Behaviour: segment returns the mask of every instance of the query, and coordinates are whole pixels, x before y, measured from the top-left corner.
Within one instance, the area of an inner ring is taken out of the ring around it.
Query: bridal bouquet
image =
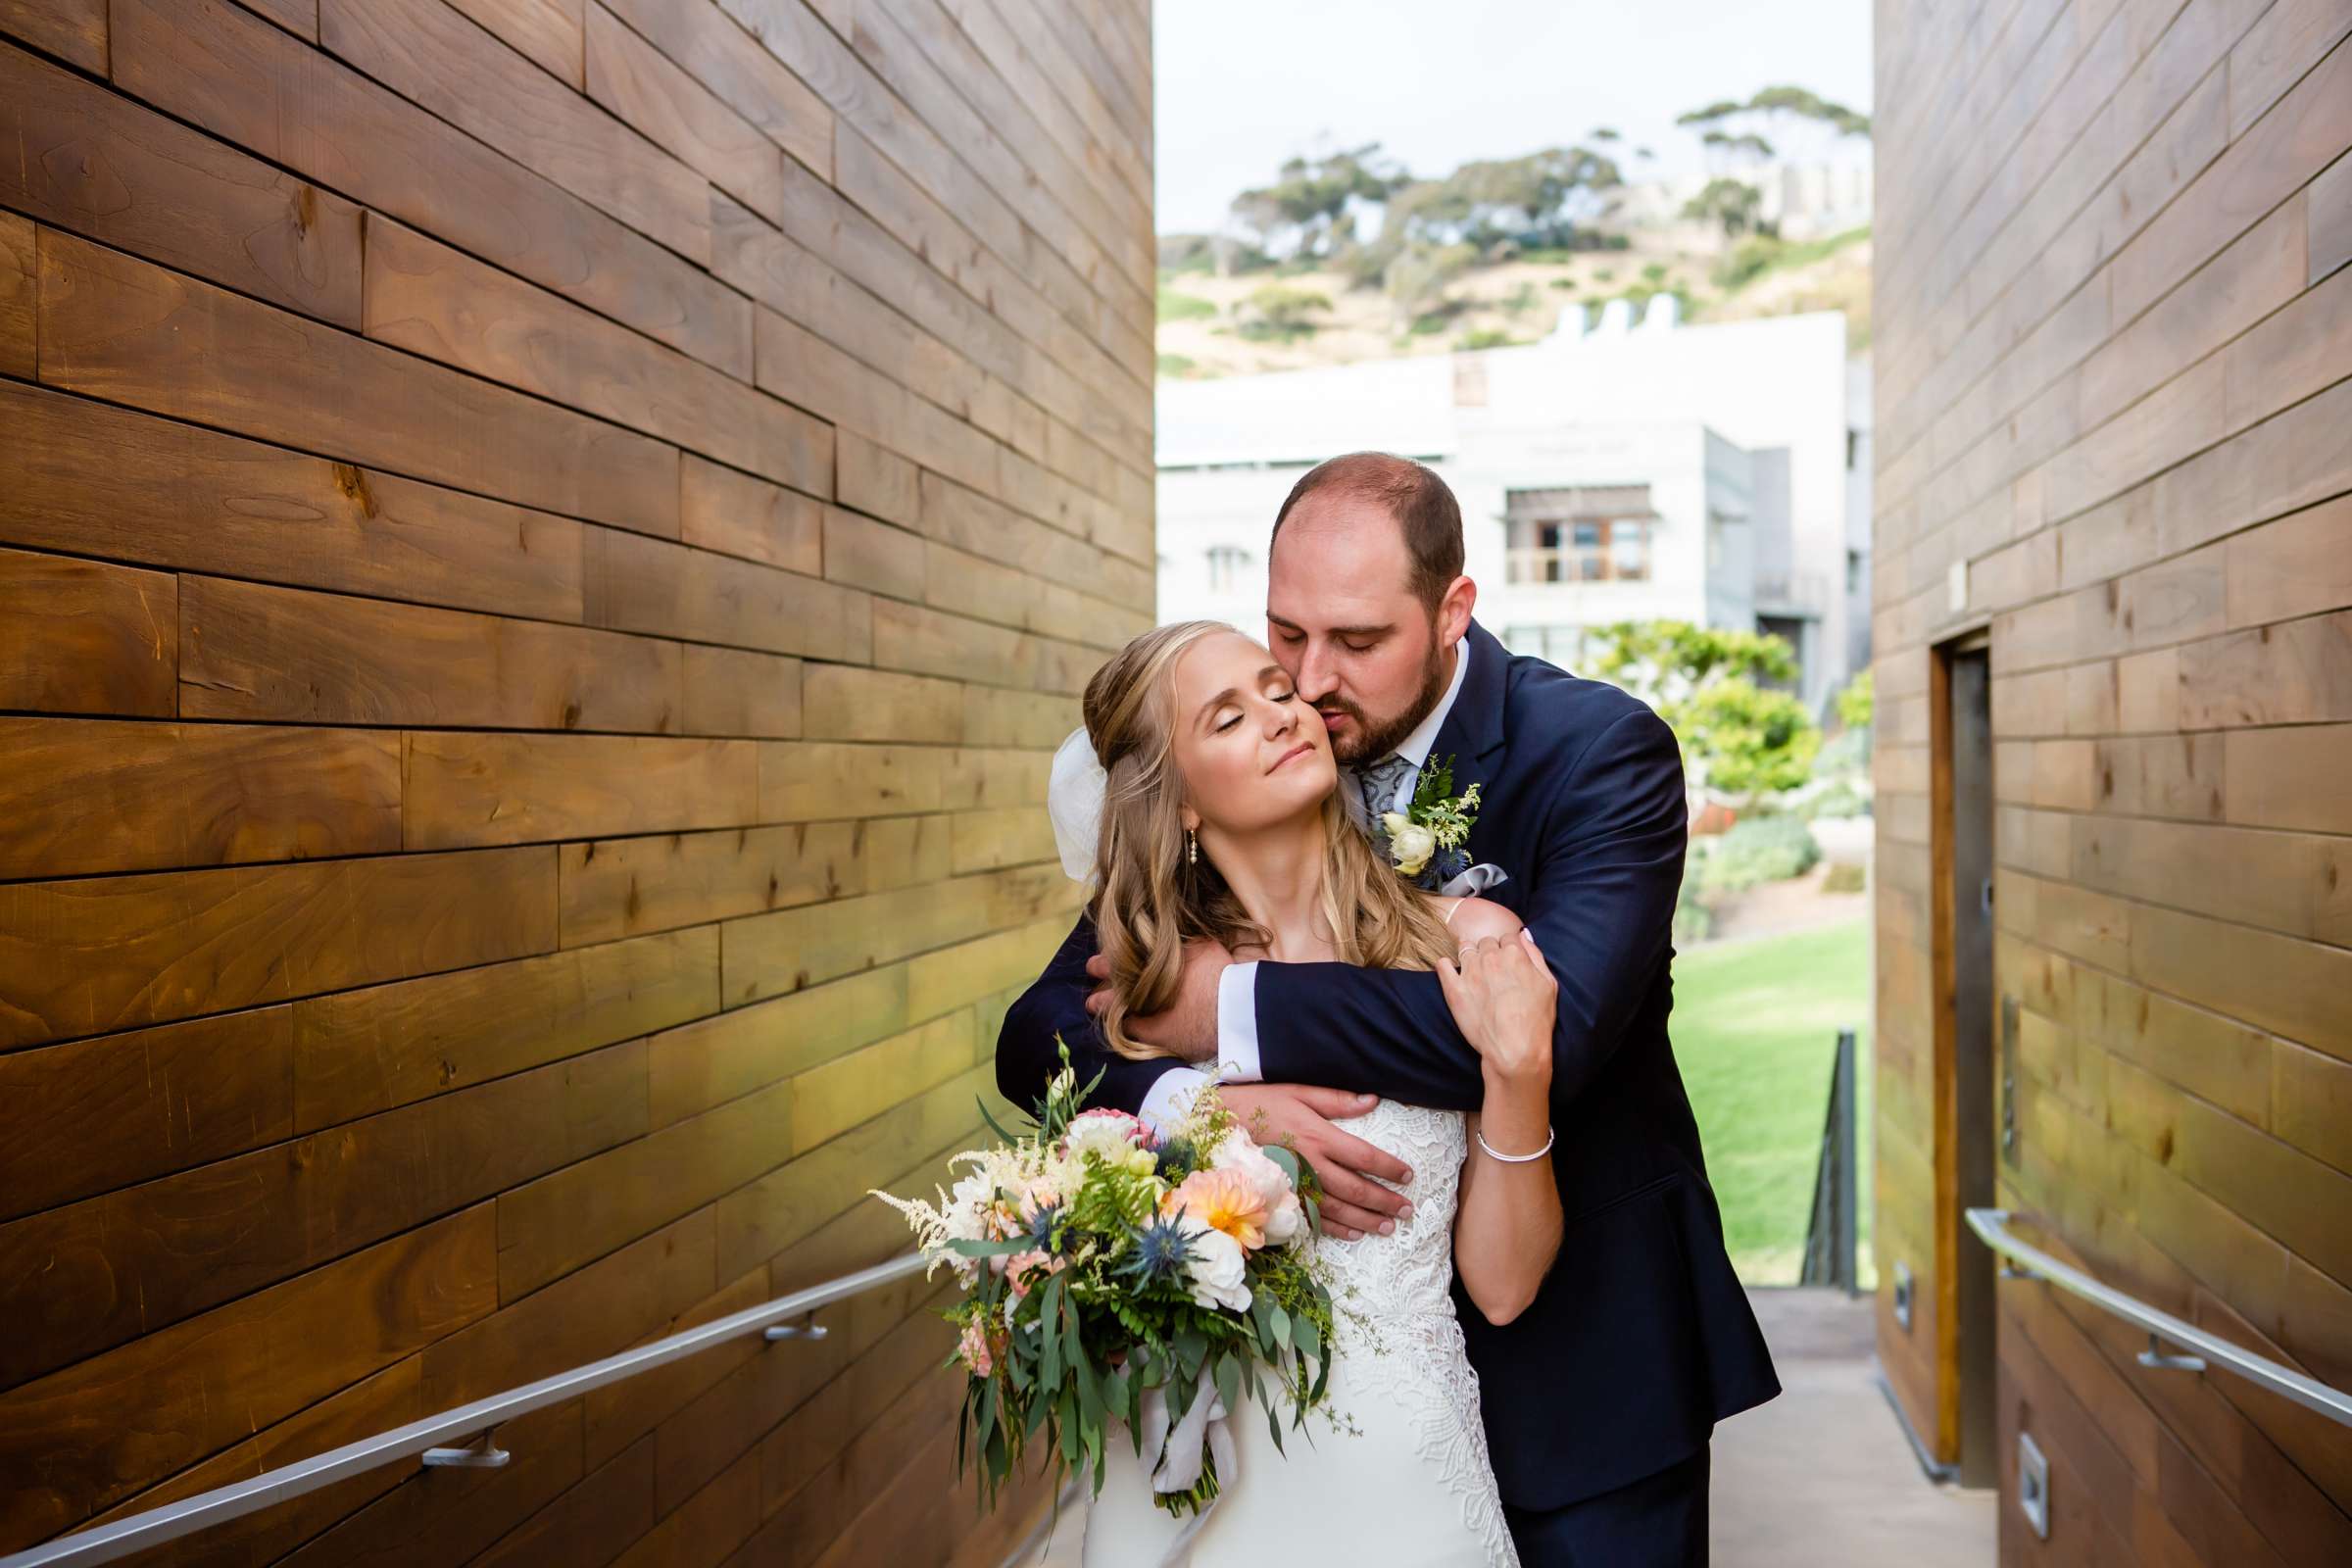
[[[1249,1396],[1262,1406],[1277,1449],[1283,1441],[1277,1394],[1298,1426],[1326,1394],[1334,1304],[1309,1266],[1305,1241],[1318,1224],[1313,1174],[1289,1149],[1258,1146],[1205,1091],[1181,1125],[1155,1139],[1137,1118],[1113,1109],[1086,1110],[1065,1053],[1029,1135],[1014,1137],[989,1119],[1002,1144],[956,1155],[950,1167],[970,1167],[935,1204],[874,1193],[907,1218],[924,1257],[954,1269],[964,1297],[945,1313],[961,1331],[950,1362],[967,1377],[957,1462],[976,1454],[987,1503],[1039,1441],[1058,1481],[1074,1467],[1091,1466],[1101,1493],[1107,1427],[1121,1422],[1152,1471],[1155,1499],[1172,1514],[1199,1513],[1217,1494],[1219,1453],[1230,1476],[1234,1457],[1223,1423]]]

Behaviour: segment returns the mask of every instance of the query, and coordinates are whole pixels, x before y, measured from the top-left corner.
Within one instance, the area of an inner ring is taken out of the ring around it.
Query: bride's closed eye
[[[1212,727],[1217,734],[1227,732],[1240,723],[1245,715],[1238,710],[1229,710],[1228,715],[1219,719]],[[1295,700],[1298,694],[1295,688],[1268,694],[1269,700],[1279,704],[1286,704]]]

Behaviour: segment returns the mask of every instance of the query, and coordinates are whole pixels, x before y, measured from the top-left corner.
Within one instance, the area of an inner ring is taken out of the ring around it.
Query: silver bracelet
[[[1550,1152],[1556,1140],[1556,1130],[1547,1127],[1547,1136],[1544,1146],[1534,1152],[1523,1154],[1507,1154],[1494,1150],[1484,1138],[1482,1129],[1474,1134],[1480,1147],[1489,1156],[1499,1161],[1511,1163],[1527,1163],[1543,1158]]]

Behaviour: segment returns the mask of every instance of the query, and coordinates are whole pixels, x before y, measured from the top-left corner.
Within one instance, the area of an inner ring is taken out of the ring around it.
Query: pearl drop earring
[[[1194,831],[1188,829],[1188,845],[1187,861],[1188,865],[1198,864],[1199,853],[1197,835]]]

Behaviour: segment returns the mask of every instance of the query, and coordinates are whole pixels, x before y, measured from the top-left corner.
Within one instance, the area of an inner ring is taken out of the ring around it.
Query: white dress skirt
[[[1248,1398],[1230,1420],[1240,1466],[1188,1542],[1186,1525],[1152,1502],[1146,1462],[1138,1459],[1123,1429],[1108,1433],[1109,1478],[1086,1516],[1085,1568],[1229,1568],[1288,1560],[1446,1568],[1517,1564],[1489,1459],[1477,1387],[1451,1298],[1451,1236],[1466,1140],[1463,1115],[1384,1101],[1372,1112],[1338,1124],[1398,1156],[1414,1174],[1404,1191],[1415,1212],[1391,1235],[1321,1244],[1338,1317],[1328,1401],[1296,1430],[1283,1404],[1283,1449],[1274,1447],[1262,1406]]]

